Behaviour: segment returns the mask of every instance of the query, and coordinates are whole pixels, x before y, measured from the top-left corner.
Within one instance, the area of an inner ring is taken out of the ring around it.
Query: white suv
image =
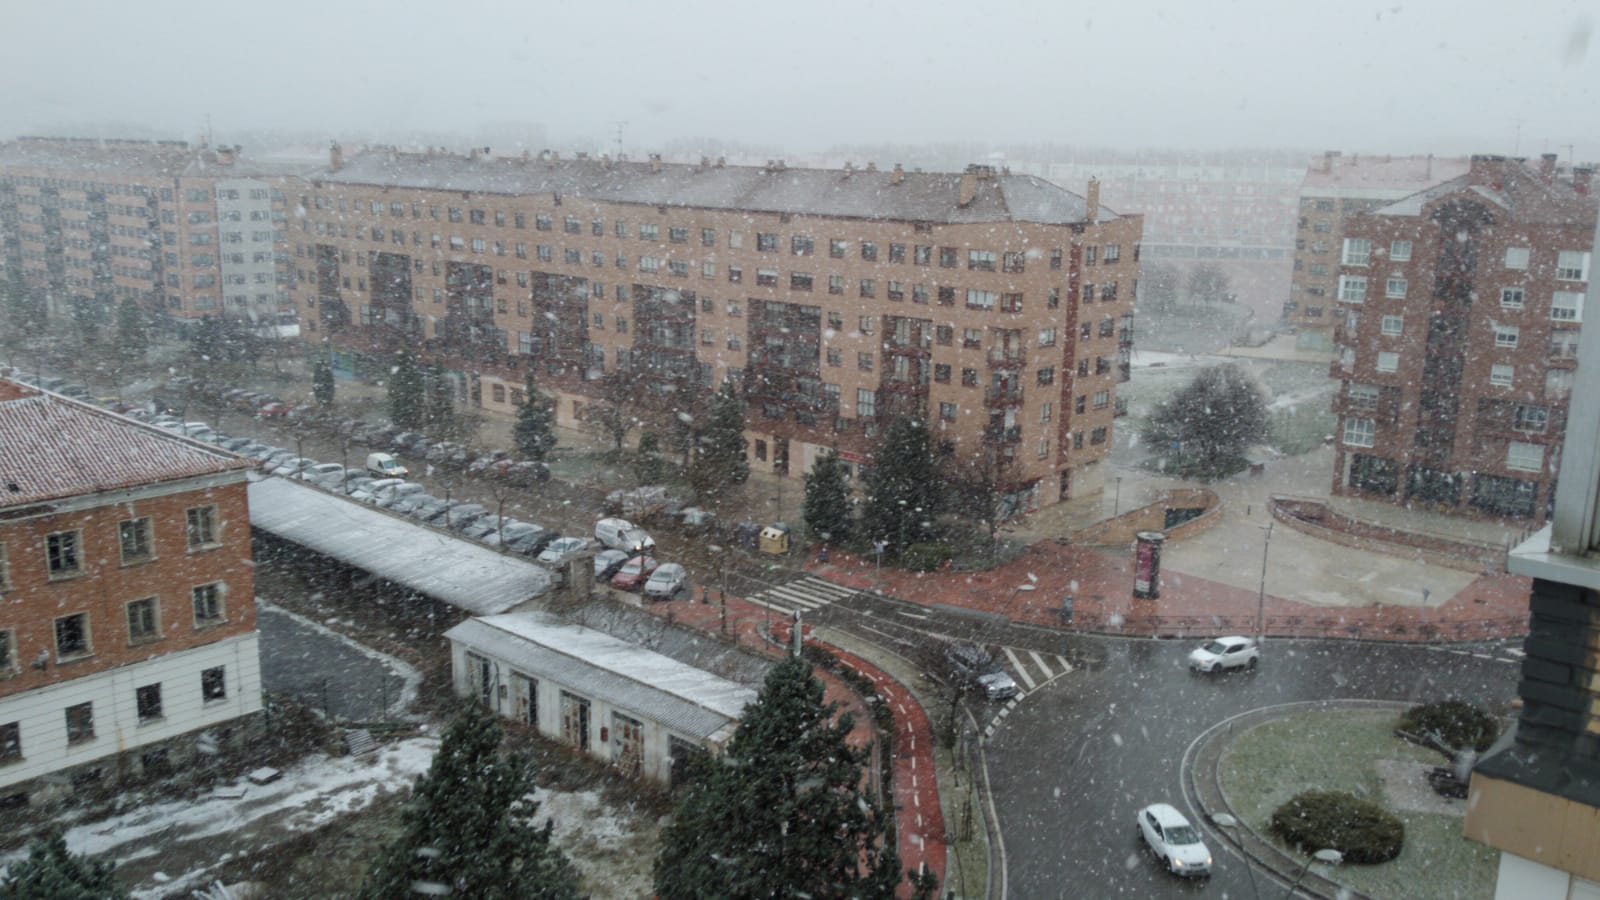
[[[1256,669],[1260,656],[1260,644],[1253,638],[1238,636],[1228,636],[1211,640],[1190,653],[1188,663],[1191,671],[1209,673],[1234,668]]]

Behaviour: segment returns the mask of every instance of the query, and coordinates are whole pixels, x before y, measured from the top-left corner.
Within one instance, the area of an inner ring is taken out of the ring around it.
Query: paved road
[[[1189,643],[1106,639],[1104,665],[1056,679],[1033,692],[996,726],[988,747],[989,773],[1008,860],[1009,897],[1187,897],[1204,890],[1212,897],[1251,897],[1251,886],[1242,862],[1211,839],[1217,871],[1209,883],[1188,883],[1170,876],[1141,850],[1134,833],[1134,811],[1150,802],[1169,801],[1195,819],[1180,790],[1180,762],[1189,743],[1208,727],[1238,712],[1287,702],[1331,698],[1353,698],[1421,701],[1454,694],[1497,705],[1513,698],[1519,670],[1503,647],[1483,647],[1480,655],[1440,652],[1426,647],[1273,640],[1258,672],[1192,678],[1183,667]],[[1276,897],[1284,885],[1271,892],[1258,870],[1263,890]]]
[[[305,622],[276,607],[263,605],[258,613],[263,683],[267,690],[286,695],[326,713],[338,721],[372,721],[384,718],[385,709],[403,713],[400,702],[407,687],[406,674],[393,662],[385,662],[339,635]]]

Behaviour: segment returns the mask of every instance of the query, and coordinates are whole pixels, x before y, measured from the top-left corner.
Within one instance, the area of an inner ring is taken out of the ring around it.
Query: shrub
[[[1481,708],[1461,700],[1448,699],[1413,707],[1405,712],[1400,719],[1400,730],[1410,734],[1424,737],[1435,736],[1451,748],[1456,749],[1469,747],[1480,752],[1487,750],[1499,735],[1499,724],[1493,716]]]
[[[1274,811],[1270,821],[1270,830],[1288,843],[1307,853],[1333,848],[1343,854],[1344,862],[1367,864],[1384,862],[1399,856],[1404,842],[1404,825],[1402,821],[1375,804],[1345,792],[1308,791],[1301,793]]]
[[[917,543],[909,546],[902,557],[902,564],[910,570],[923,572],[936,570],[952,557],[951,548],[946,544]]]

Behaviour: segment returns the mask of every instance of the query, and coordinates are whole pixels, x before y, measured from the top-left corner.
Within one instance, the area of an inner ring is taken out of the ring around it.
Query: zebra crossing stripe
[[[1040,655],[1036,651],[1029,650],[1028,653],[1038,667],[1042,672],[1046,680],[1053,678],[1054,674],[1050,667]]]
[[[1011,647],[1002,647],[1003,652],[1007,657],[1018,674],[1026,684],[1027,689],[1031,691],[1036,685],[1036,683],[1021,662]]]
[[[1069,674],[1074,671],[1073,665],[1064,658],[1058,655],[1056,658],[1057,662],[1062,669],[1062,675]]]

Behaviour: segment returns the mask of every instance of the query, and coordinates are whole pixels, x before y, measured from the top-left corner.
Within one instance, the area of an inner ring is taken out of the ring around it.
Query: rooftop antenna
[[[623,147],[623,132],[628,123],[627,121],[614,121],[610,123],[613,127],[615,131],[615,135],[616,155],[620,158]]]

